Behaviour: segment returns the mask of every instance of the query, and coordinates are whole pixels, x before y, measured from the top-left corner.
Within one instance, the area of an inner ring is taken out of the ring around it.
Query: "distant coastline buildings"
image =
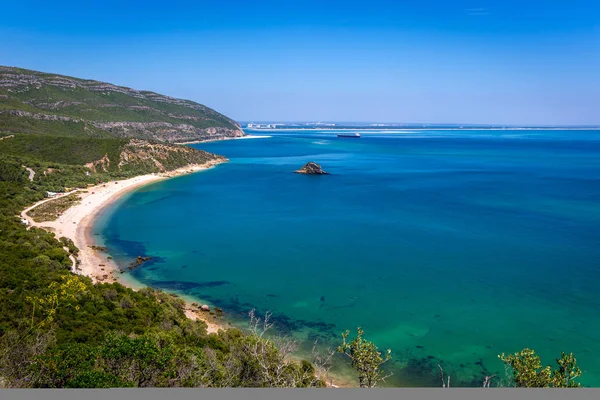
[[[389,130],[409,129],[420,130],[440,129],[447,130],[559,130],[563,129],[576,130],[600,130],[600,126],[527,126],[468,124],[414,123],[401,123],[339,122],[335,123],[325,122],[286,122],[268,123],[240,122],[247,129],[263,130],[274,129],[282,129],[291,130],[295,129],[310,130],[370,130]]]
[[[281,123],[248,123],[246,126],[247,129],[275,129],[284,127],[287,128],[301,128],[308,127],[312,128],[319,127],[335,127],[338,124],[332,123],[315,122],[317,123],[300,123],[302,124],[294,123],[287,123],[289,124]]]
[[[247,128],[252,129],[276,129],[278,124],[263,124],[249,123],[248,125],[247,123]]]

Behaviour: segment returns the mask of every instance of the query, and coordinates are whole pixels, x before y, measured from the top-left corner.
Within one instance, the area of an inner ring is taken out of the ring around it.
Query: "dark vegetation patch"
[[[77,192],[69,195],[56,198],[56,199],[48,201],[39,205],[28,212],[27,215],[32,218],[36,222],[54,221],[69,208],[80,203],[81,197]]]
[[[178,281],[170,280],[172,281],[148,281],[149,285],[154,287],[158,287],[169,290],[186,291],[195,289],[212,288],[230,284],[230,282],[222,280],[220,281],[193,282]]]

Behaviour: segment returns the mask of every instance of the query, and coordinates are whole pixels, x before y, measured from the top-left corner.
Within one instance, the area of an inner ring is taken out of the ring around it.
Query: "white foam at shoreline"
[[[235,140],[248,139],[257,139],[268,138],[272,138],[272,136],[268,135],[245,135],[247,136],[239,137],[235,138]]]

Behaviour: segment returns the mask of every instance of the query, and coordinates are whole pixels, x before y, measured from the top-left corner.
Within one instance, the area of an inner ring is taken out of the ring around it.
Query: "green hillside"
[[[140,91],[107,83],[10,67],[0,66],[0,132],[11,133],[28,133],[86,137],[120,137],[148,139],[169,142],[180,142],[242,136],[243,133],[239,124],[227,117],[203,105],[187,100],[178,99],[147,91]]]
[[[185,146],[138,139],[110,138],[88,138],[41,135],[14,134],[0,141],[0,154],[15,160],[19,160],[22,164],[30,167],[38,172],[37,179],[41,179],[45,170],[38,165],[51,166],[62,165],[63,171],[69,168],[78,170],[78,176],[82,179],[89,180],[97,174],[104,175],[108,174],[113,178],[121,178],[150,173],[171,171],[192,164],[201,164],[213,160],[224,160],[224,158],[204,151]],[[54,178],[62,174],[53,174]]]

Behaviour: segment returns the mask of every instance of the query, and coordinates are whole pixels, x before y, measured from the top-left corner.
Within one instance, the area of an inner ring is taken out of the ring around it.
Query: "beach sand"
[[[37,223],[26,214],[32,209],[43,203],[54,200],[55,198],[43,200],[26,209],[21,213],[21,217],[27,220],[28,225],[45,229],[55,233],[57,238],[64,237],[71,239],[79,250],[78,258],[79,266],[72,255],[74,273],[90,277],[94,283],[101,282],[118,282],[135,290],[142,289],[144,285],[132,279],[124,279],[119,268],[112,259],[107,259],[109,255],[102,251],[89,247],[96,245],[91,230],[95,218],[101,210],[111,204],[121,196],[141,186],[167,178],[205,170],[226,161],[217,160],[198,165],[192,165],[173,171],[158,174],[150,174],[119,181],[111,181],[84,189],[73,190],[67,194],[79,192],[81,199],[80,203],[68,209],[56,220]],[[227,328],[211,318],[192,304],[190,299],[186,299],[185,315],[192,320],[201,319],[208,325],[208,332],[213,333]],[[60,197],[65,197],[66,193]]]

